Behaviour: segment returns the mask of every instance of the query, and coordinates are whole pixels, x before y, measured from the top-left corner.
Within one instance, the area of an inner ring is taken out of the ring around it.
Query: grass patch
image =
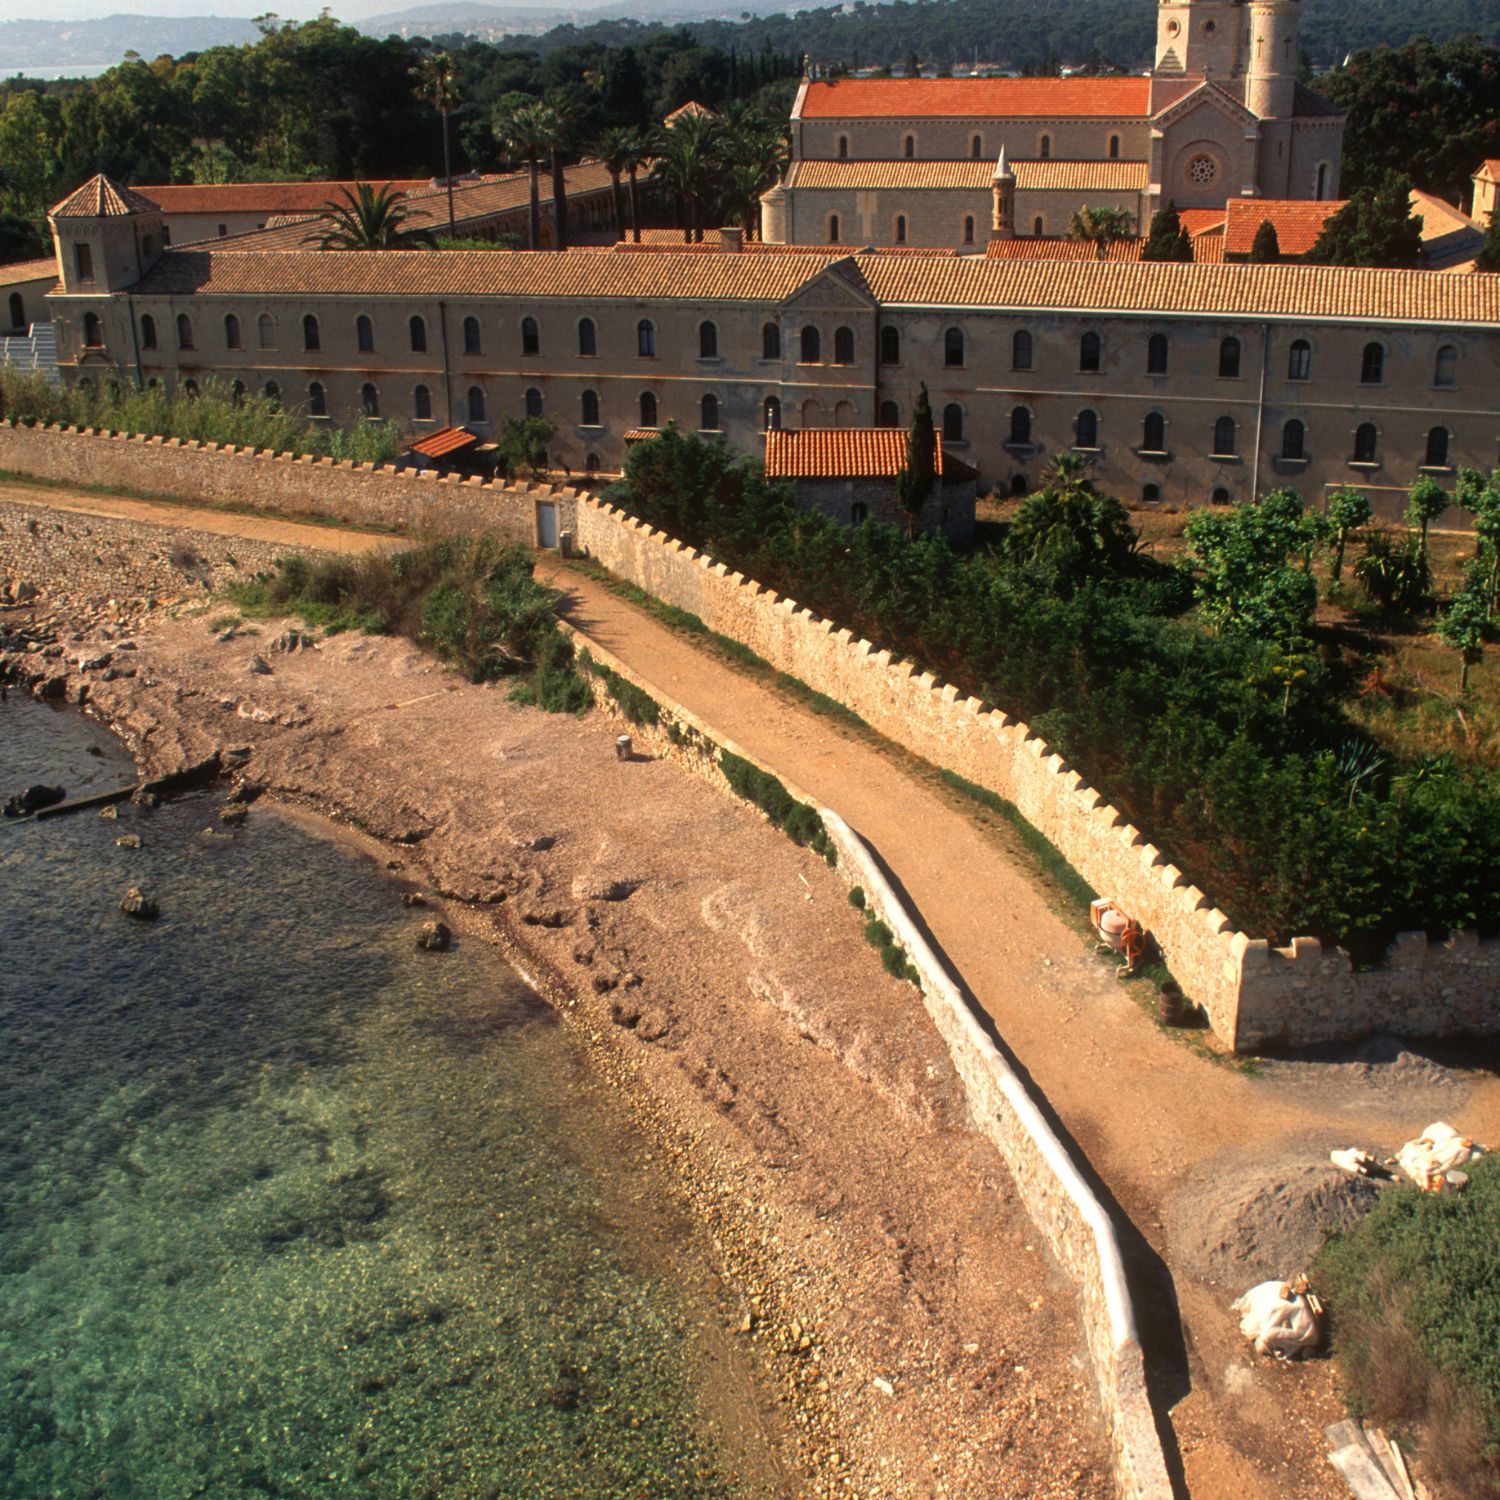
[[[369,554],[360,558],[288,556],[277,559],[274,568],[228,591],[229,599],[249,618],[294,614],[330,633],[347,629],[402,635],[433,651],[474,682],[516,679],[515,700],[554,711],[584,712],[591,696],[574,663],[572,642],[560,630],[554,609],[559,594],[535,581],[528,551],[493,536],[433,539],[406,550]]]
[[[1470,1184],[1463,1194],[1428,1195],[1406,1184],[1385,1192],[1365,1219],[1324,1246],[1315,1263],[1319,1283],[1333,1312],[1332,1340],[1345,1380],[1350,1409],[1357,1414],[1411,1435],[1431,1481],[1456,1493],[1493,1500],[1500,1495],[1500,1243],[1494,1229],[1500,1218],[1500,1156],[1490,1156],[1469,1166]]]

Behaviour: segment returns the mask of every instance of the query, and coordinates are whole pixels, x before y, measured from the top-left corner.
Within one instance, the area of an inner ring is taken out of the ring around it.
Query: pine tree
[[[1387,172],[1378,189],[1361,189],[1329,220],[1306,258],[1312,264],[1398,268],[1417,268],[1421,263],[1421,217],[1410,214],[1411,179],[1395,171]]]
[[[1282,260],[1277,232],[1274,224],[1269,220],[1263,220],[1256,232],[1248,258],[1251,264],[1276,264]]]
[[[906,461],[897,481],[897,500],[908,519],[908,535],[914,534],[918,515],[933,492],[936,484],[937,441],[929,395],[924,381],[921,386],[908,433]]]
[[[1187,262],[1193,259],[1191,237],[1183,226],[1174,202],[1169,200],[1166,206],[1158,211],[1152,218],[1146,243],[1142,248],[1142,259],[1149,261],[1172,261]]]

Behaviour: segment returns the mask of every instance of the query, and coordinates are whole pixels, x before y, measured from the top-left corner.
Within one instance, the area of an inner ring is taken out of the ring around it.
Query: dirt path
[[[870,842],[917,906],[941,948],[1122,1212],[1159,1404],[1168,1405],[1189,1493],[1210,1500],[1233,1493],[1243,1500],[1331,1499],[1343,1493],[1324,1457],[1321,1425],[1341,1415],[1331,1366],[1268,1367],[1249,1358],[1226,1306],[1245,1286],[1215,1286],[1163,1261],[1192,1199],[1184,1189],[1208,1176],[1251,1173],[1289,1155],[1320,1161],[1331,1147],[1357,1143],[1385,1152],[1439,1115],[1480,1139],[1500,1140],[1500,1082],[1425,1091],[1352,1078],[1345,1069],[1306,1087],[1307,1069],[1268,1064],[1256,1076],[1208,1058],[1161,1032],[977,820],[911,771],[909,763],[774,690],[741,675],[595,581],[547,557],[538,570],[568,592],[566,617],[662,691],[841,814]],[[98,497],[69,497],[30,488],[12,498],[300,545],[360,551],[384,538],[217,512]]]

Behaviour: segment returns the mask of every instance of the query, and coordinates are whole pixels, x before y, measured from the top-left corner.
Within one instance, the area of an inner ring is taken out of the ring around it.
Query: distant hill
[[[379,14],[355,21],[361,31],[378,36],[394,34],[405,37],[465,35],[492,42],[509,35],[530,36],[561,28],[586,28],[599,23],[630,17],[662,24],[712,20],[736,20],[744,14],[763,15],[785,7],[770,0],[653,0],[615,0],[611,3],[562,8],[554,0],[498,5],[473,3],[469,0],[442,0],[436,3]]]
[[[165,54],[178,55],[220,45],[237,45],[255,40],[259,34],[251,19],[209,16],[179,17],[116,15],[98,19],[63,22],[35,19],[0,21],[0,74],[7,75],[34,69],[55,73],[59,69],[78,67],[96,70],[119,62],[132,50],[149,59]]]

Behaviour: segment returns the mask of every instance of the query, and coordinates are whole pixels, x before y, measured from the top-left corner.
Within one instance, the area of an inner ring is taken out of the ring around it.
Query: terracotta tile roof
[[[897,428],[843,428],[795,431],[774,429],[765,433],[765,474],[771,478],[840,478],[893,477],[900,473],[906,462],[907,434]],[[943,451],[940,443],[935,456],[936,473],[943,474]]]
[[[55,280],[57,276],[57,262],[53,255],[29,261],[0,265],[0,286],[8,286],[45,279],[49,277]]]
[[[450,426],[438,430],[410,444],[410,450],[429,458],[436,459],[460,450],[478,442],[477,437],[464,429]]]
[[[51,217],[110,217],[155,211],[156,205],[139,193],[120,184],[104,174],[98,174],[50,210]]]
[[[908,161],[801,160],[792,165],[786,184],[793,189],[991,190],[996,166],[991,161]],[[1011,161],[1018,191],[1143,191],[1149,183],[1149,164],[1142,161]]]
[[[354,181],[317,180],[300,182],[140,185],[137,191],[168,213],[236,213],[300,214],[318,213],[331,200],[339,201],[344,191],[355,192],[358,184]],[[431,179],[396,180],[391,185],[400,193],[413,194],[431,190]],[[386,185],[385,179],[370,179],[371,185],[377,189]]]
[[[1225,259],[1224,242],[1222,229],[1191,235],[1194,259],[1195,263],[1202,264],[1223,263]]]
[[[1410,205],[1413,214],[1421,215],[1423,219],[1422,238],[1425,242],[1455,234],[1477,234],[1482,236],[1484,231],[1476,221],[1452,205],[1430,193],[1414,189],[1410,194]]]
[[[1150,79],[1143,77],[1109,78],[993,78],[813,80],[804,90],[800,112],[801,119],[884,118],[901,119],[944,118],[1147,118],[1150,113]]]
[[[1059,237],[1019,237],[1008,240],[991,240],[986,247],[986,258],[1010,261],[1095,261],[1099,259],[1096,246],[1090,242]],[[1112,262],[1139,261],[1143,242],[1138,237],[1108,242],[1105,260]]]
[[[318,251],[261,253],[248,248],[223,249],[224,240],[170,252],[131,290],[138,295],[323,295],[516,297],[531,299],[576,296],[600,300],[619,299],[777,301],[786,298],[840,257],[815,253],[778,255],[661,253],[641,255],[528,253],[523,251]]]
[[[1191,208],[1179,211],[1179,219],[1182,225],[1193,238],[1208,233],[1223,231],[1226,219],[1226,210],[1221,208],[1195,209]]]
[[[691,100],[665,116],[663,122],[668,128],[681,119],[699,117],[716,118],[716,112],[695,100]]]
[[[1275,227],[1281,254],[1300,257],[1308,252],[1321,234],[1327,220],[1343,206],[1343,200],[1310,201],[1306,200],[1232,199],[1225,206],[1224,253],[1230,257],[1248,255],[1261,222],[1270,221]]]
[[[637,427],[625,430],[621,438],[627,445],[652,439],[660,436],[662,429]]]
[[[872,295],[883,305],[955,308],[1046,309],[1107,313],[1186,314],[1230,318],[1298,318],[1345,319],[1369,323],[1422,322],[1500,326],[1500,276],[1446,277],[1428,272],[1279,264],[1265,267],[1242,264],[1111,263],[966,257],[902,260],[862,255],[857,262]]]

